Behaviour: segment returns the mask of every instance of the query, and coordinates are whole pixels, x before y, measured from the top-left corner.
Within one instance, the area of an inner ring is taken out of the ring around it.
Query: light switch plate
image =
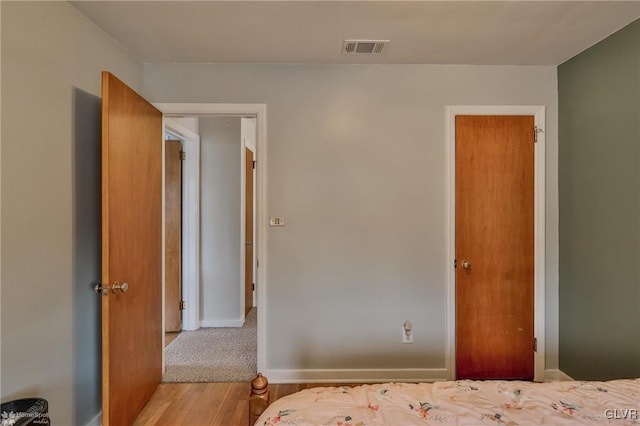
[[[285,222],[284,217],[276,216],[272,217],[270,217],[269,223],[271,227],[280,226],[284,226],[285,224]]]

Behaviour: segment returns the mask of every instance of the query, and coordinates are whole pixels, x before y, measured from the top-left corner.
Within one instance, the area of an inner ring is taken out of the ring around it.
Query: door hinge
[[[179,304],[179,310],[185,310],[186,308],[186,302],[184,301],[180,301]]]
[[[457,268],[457,259],[454,259],[454,268]]]
[[[534,352],[537,352],[537,338],[534,338]]]
[[[180,151],[180,158],[181,160],[185,160],[186,158],[186,152],[184,151]]]
[[[259,259],[256,259],[256,268],[260,267],[259,266]]]
[[[257,161],[255,160],[254,159],[252,165],[254,170],[255,168],[256,170],[256,167]]]
[[[252,283],[252,290],[255,291],[255,283]]]
[[[538,135],[539,133],[543,133],[543,130],[537,126],[534,126],[534,143],[537,143],[538,141]]]

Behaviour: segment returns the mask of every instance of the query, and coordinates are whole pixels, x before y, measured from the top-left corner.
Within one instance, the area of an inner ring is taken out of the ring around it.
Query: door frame
[[[252,233],[250,237],[252,242],[250,251],[251,253],[251,282],[255,289],[255,278],[256,270],[255,266],[256,252],[253,242],[255,239],[255,177],[255,171],[251,172],[251,186],[252,190],[251,199],[251,209],[247,208],[248,199],[247,194],[247,188],[249,184],[246,179],[247,175],[247,169],[248,165],[245,158],[250,151],[254,162],[256,162],[255,146],[247,144],[247,140],[242,136],[243,141],[242,146],[244,147],[245,165],[243,169],[243,173],[245,177],[245,181],[242,189],[241,199],[244,198],[244,206],[242,215],[245,231],[244,240],[247,241],[249,237],[246,233],[246,229],[248,221],[246,216],[250,213]],[[243,285],[245,290],[244,297],[245,295],[244,306],[246,312],[247,298],[246,300],[247,278],[247,251],[245,242],[244,261],[241,266],[244,266],[243,277],[244,281]],[[255,308],[256,299],[254,289],[251,292],[251,306]],[[254,138],[255,140],[255,125],[254,127]],[[252,170],[254,170],[252,164]]]
[[[183,299],[186,305],[182,316],[182,330],[197,330],[199,326],[199,294],[200,268],[200,213],[197,207],[199,204],[200,184],[200,136],[170,117],[163,117],[165,131],[177,136],[181,139],[183,151],[190,153],[184,160],[182,171],[183,178],[182,183],[183,202],[182,207],[182,233],[183,237],[182,250],[182,263]]]
[[[446,110],[446,166],[447,174],[446,195],[447,199],[446,258],[446,330],[447,341],[445,353],[445,364],[451,380],[455,380],[455,356],[456,352],[455,315],[455,270],[453,266],[455,259],[455,237],[456,233],[455,222],[455,178],[456,174],[455,163],[455,144],[456,140],[455,119],[457,115],[532,115],[537,129],[537,139],[534,152],[534,336],[537,340],[537,349],[534,353],[534,381],[544,381],[545,373],[545,110],[545,106],[539,105],[518,106],[514,105],[463,105],[459,106],[448,106]]]
[[[256,140],[257,136],[256,117],[241,117],[241,129],[242,147],[245,149],[249,149],[253,154],[254,161],[257,161]],[[253,205],[253,209],[252,213],[253,219],[253,223],[252,227],[254,232],[253,237],[255,241],[256,235],[256,173],[254,170],[252,183],[253,187],[253,197],[252,201]],[[252,256],[253,262],[253,268],[252,272],[254,285],[255,285],[257,273],[256,262],[257,256],[255,244],[254,243]],[[245,199],[246,204],[246,181],[243,188],[241,188],[241,199]],[[256,291],[253,291],[253,306],[256,307]],[[246,136],[247,132],[251,132],[252,138],[247,139]],[[244,170],[243,175],[246,179],[246,170]],[[252,120],[251,124],[246,123],[251,120]],[[246,151],[242,152],[246,155]],[[246,217],[242,219],[246,221]],[[246,207],[244,210],[246,214]]]
[[[165,347],[164,333],[166,332],[166,310],[167,302],[166,298],[167,292],[166,284],[167,264],[166,254],[167,246],[167,209],[166,205],[167,187],[167,150],[167,142],[178,142],[180,145],[180,153],[184,151],[185,142],[183,141],[182,136],[177,135],[167,124],[163,115],[163,152],[162,165],[163,183],[162,188],[163,192],[162,203],[163,207],[162,214],[162,221],[163,225],[162,236],[163,253],[162,258],[162,271],[164,284],[162,298],[162,305],[163,313],[162,317],[163,325],[163,347]],[[179,284],[180,292],[180,301],[184,300],[182,294],[182,285],[184,281],[185,272],[183,268],[184,263],[183,242],[184,228],[184,218],[186,207],[183,201],[185,198],[185,182],[183,176],[183,168],[181,163],[180,168],[180,187],[181,193],[180,198],[181,208],[180,217],[181,221],[180,228],[180,280]],[[175,136],[179,136],[181,139],[168,141],[166,135],[167,131]],[[183,326],[182,313],[180,313],[180,331],[183,331]]]
[[[266,313],[267,269],[267,249],[266,216],[267,194],[267,108],[266,104],[227,104],[205,103],[153,103],[164,115],[175,116],[185,115],[194,116],[219,115],[256,118],[256,160],[258,161],[255,173],[256,177],[255,198],[256,219],[255,240],[256,259],[260,261],[255,278],[256,287],[257,325],[257,371],[264,371],[266,364],[266,338],[265,334],[267,317]],[[188,145],[185,149],[186,155],[186,162],[184,166],[185,180],[192,180],[197,181],[199,186],[199,161],[196,173],[196,167],[190,167]],[[241,250],[242,281],[240,303],[242,313],[244,314],[244,246],[242,243]],[[189,239],[189,244],[194,246],[199,260],[199,231],[197,244],[188,234],[184,234],[185,243]],[[193,208],[199,212],[199,192],[198,190],[196,204],[192,204]],[[199,139],[198,138],[197,148],[199,160]],[[244,238],[244,228],[242,227],[241,237]],[[195,318],[199,324],[199,314]],[[199,291],[199,286],[195,285],[196,291]],[[190,303],[186,298],[187,308]],[[241,143],[243,150],[245,143]],[[193,318],[192,312],[189,318]]]

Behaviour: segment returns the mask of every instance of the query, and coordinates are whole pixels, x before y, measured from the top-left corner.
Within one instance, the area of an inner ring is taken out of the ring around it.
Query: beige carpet
[[[254,308],[246,318],[245,325],[241,328],[202,328],[196,331],[182,331],[177,338],[165,348],[166,369],[163,378],[163,382],[248,382],[256,376],[256,354],[257,346],[256,309]]]

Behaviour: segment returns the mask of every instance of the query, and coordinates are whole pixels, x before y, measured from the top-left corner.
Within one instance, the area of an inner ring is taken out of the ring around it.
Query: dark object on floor
[[[48,404],[47,400],[40,398],[25,398],[11,401],[1,404],[0,415],[1,416],[0,423],[13,426],[38,425],[44,425],[49,426],[50,422],[48,410]]]

